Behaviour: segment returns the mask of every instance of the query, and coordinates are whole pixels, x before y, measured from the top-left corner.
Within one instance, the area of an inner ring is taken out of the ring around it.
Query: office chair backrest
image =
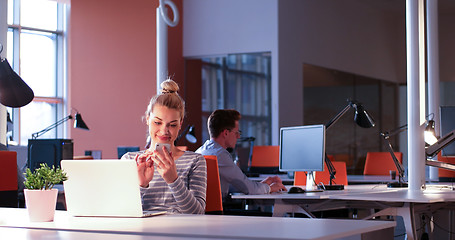
[[[333,155],[328,155],[328,156],[332,163],[336,171],[335,179],[333,180],[333,184],[337,184],[348,185],[347,174],[346,163],[341,161],[334,161]],[[330,175],[326,164],[323,172],[317,172],[316,174],[316,178],[315,180],[316,184],[320,184],[321,182],[325,185],[329,185],[330,183]],[[298,171],[300,172],[295,172],[294,179],[294,185],[306,185],[306,175],[304,172]]]
[[[140,147],[138,146],[119,146],[117,147],[118,159],[122,159],[121,158],[125,153],[129,152],[133,152],[140,151]]]
[[[364,175],[390,175],[390,170],[394,170],[398,175],[398,171],[391,155],[389,152],[368,152],[366,158],[364,169]],[[394,154],[401,164],[402,162],[402,155],[404,155],[400,152],[395,152]]]
[[[206,206],[205,213],[221,213],[223,210],[221,190],[220,184],[220,180],[218,166],[217,157],[213,155],[204,156],[206,160],[207,172],[207,177],[206,200]]]
[[[16,191],[18,190],[17,171],[17,152],[13,151],[0,151],[0,191]]]
[[[279,146],[254,146],[253,149],[252,160],[251,167],[278,167],[279,165]]]

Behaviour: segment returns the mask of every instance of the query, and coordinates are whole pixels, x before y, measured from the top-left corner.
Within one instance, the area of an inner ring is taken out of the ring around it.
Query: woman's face
[[[170,109],[164,106],[158,104],[155,105],[153,110],[147,118],[147,124],[149,127],[149,133],[151,137],[152,145],[153,147],[155,143],[170,143],[173,147],[174,142],[177,137],[182,124],[179,111],[174,109]]]

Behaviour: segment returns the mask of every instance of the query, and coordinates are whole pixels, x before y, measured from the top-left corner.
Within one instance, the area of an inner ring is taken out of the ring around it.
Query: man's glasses
[[[234,133],[239,137],[241,137],[242,131],[238,130],[239,131],[235,131]],[[227,129],[231,132],[234,132],[232,130],[233,129]]]

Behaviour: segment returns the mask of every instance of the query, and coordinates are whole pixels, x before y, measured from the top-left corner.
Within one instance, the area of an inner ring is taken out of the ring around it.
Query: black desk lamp
[[[34,96],[33,90],[23,81],[19,75],[15,73],[6,59],[0,59],[0,103],[6,106],[14,108],[25,106],[33,100]],[[0,44],[0,54],[3,50],[3,45]]]
[[[429,120],[425,129],[424,135],[426,146],[427,144],[426,153],[427,157],[431,158],[437,155],[437,153],[450,143],[455,140],[455,130],[443,137],[438,140],[435,135],[434,125],[435,125],[434,120]],[[389,132],[381,133],[381,135],[386,142],[388,150],[391,155],[395,165],[397,167],[399,180],[398,182],[393,182],[388,184],[388,187],[393,188],[397,188],[406,187],[409,185],[403,181],[405,171],[402,165],[395,156],[394,151],[389,139],[390,137],[407,130],[407,124],[402,126]],[[426,165],[455,171],[455,165],[448,163],[438,161],[430,160],[426,160]]]
[[[426,147],[425,152],[426,156],[431,159],[437,155],[442,149],[455,140],[455,130],[449,133],[443,137],[438,140],[435,135],[434,124],[436,123],[432,120],[429,120],[425,128],[425,132],[424,134]],[[387,147],[398,170],[398,182],[389,183],[387,186],[393,188],[406,187],[409,185],[403,181],[404,173],[404,168],[395,156],[394,151],[392,145],[389,140],[390,137],[395,135],[408,129],[408,125],[406,124],[389,132],[381,133],[381,135],[387,143]],[[434,160],[429,160],[428,159],[424,162],[428,166],[443,168],[449,170],[455,171],[455,165],[453,164],[443,162]]]
[[[380,133],[386,143],[386,145],[391,156],[398,171],[398,182],[392,182],[387,184],[387,186],[393,188],[408,187],[408,184],[403,181],[405,171],[402,165],[396,157],[394,153],[394,150],[390,142],[389,138],[399,133],[407,130],[407,124],[393,130],[390,132]]]
[[[346,112],[352,108],[356,109],[355,110],[354,121],[361,127],[366,128],[370,128],[375,126],[374,120],[366,111],[360,103],[354,100],[348,100],[348,105],[326,124],[326,130],[328,129],[342,117]],[[333,178],[335,180],[336,170],[332,163],[328,157],[326,152],[325,160],[330,176],[330,181],[329,185],[324,186],[325,190],[340,190],[344,189],[344,185],[337,185],[333,184]]]
[[[193,144],[197,142],[197,139],[195,135],[194,125],[188,125],[185,129],[185,130],[181,132],[181,133],[176,139],[174,142],[174,145],[177,145],[177,143],[184,135],[188,142],[193,143]]]
[[[61,119],[55,123],[40,131],[32,134],[32,139],[35,139],[47,132],[53,129],[67,121],[74,118],[75,119],[74,124],[74,128],[84,129],[85,130],[90,130],[82,119],[81,114],[78,112],[77,111],[74,117],[71,114],[62,119]]]
[[[455,141],[455,129],[444,136],[440,138],[437,142],[427,147],[425,151],[426,152],[426,156],[431,159],[432,158],[436,156],[441,150],[449,144]],[[426,165],[445,169],[455,171],[455,165],[453,164],[443,162],[434,160],[430,160],[426,159]]]

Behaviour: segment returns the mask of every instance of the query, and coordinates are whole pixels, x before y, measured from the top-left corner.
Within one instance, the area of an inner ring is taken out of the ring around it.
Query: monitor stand
[[[315,184],[315,178],[316,172],[312,171],[308,171],[306,177],[307,175],[306,186],[306,192],[315,191],[319,190]]]

